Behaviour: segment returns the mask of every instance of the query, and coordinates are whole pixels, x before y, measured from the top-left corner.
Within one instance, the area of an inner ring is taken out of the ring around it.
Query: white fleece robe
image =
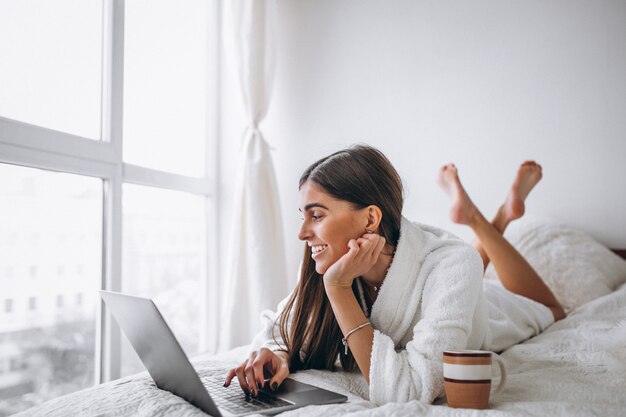
[[[549,309],[541,304],[510,292],[498,285],[483,280],[483,264],[478,252],[470,245],[452,234],[435,227],[410,221],[402,217],[400,236],[394,258],[374,304],[369,318],[374,330],[374,335],[371,358],[369,396],[371,401],[377,404],[418,400],[430,403],[443,394],[443,377],[442,354],[443,350],[479,349],[499,352],[539,333],[553,323],[554,319]],[[265,329],[254,338],[253,349],[263,345],[275,349],[283,347],[276,319],[278,314],[267,310],[261,314]],[[283,311],[286,299],[278,305],[278,311]]]

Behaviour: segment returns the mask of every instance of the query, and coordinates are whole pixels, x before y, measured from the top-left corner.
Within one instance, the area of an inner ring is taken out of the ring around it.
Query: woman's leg
[[[542,170],[541,166],[533,161],[525,161],[519,168],[509,193],[505,201],[499,209],[495,217],[492,219],[491,223],[502,235],[510,222],[523,216],[525,209],[525,200],[530,192],[542,177]],[[481,241],[477,238],[473,243],[483,260],[484,269],[486,269],[490,261],[489,257],[483,247]]]
[[[496,215],[492,220],[491,223],[500,234],[503,234],[506,228],[510,222],[505,220],[506,218],[503,213],[503,206],[501,206]],[[486,269],[490,261],[490,259],[483,247],[480,239],[476,238],[473,243],[473,245],[479,253],[483,261],[484,271]]]
[[[565,312],[553,294],[536,272],[510,243],[503,237],[501,232],[483,216],[470,199],[460,182],[456,168],[452,163],[441,168],[438,182],[453,199],[453,204],[450,214],[453,221],[460,224],[465,224],[472,228],[480,242],[484,251],[493,264],[505,288],[510,291],[541,303],[548,307],[553,313],[555,320],[559,320],[565,317]]]

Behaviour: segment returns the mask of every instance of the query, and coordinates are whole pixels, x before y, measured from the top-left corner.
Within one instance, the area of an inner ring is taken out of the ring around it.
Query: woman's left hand
[[[368,272],[376,263],[385,245],[385,238],[377,234],[364,234],[361,238],[355,239],[351,239],[348,243],[349,251],[332,265],[331,265],[323,276],[325,288],[333,287],[351,288],[354,279]]]

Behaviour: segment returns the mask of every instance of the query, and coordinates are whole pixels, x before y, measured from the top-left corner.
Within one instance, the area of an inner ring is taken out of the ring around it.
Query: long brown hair
[[[305,170],[299,181],[300,189],[306,181],[313,181],[327,193],[335,198],[351,203],[355,209],[361,209],[370,205],[376,205],[382,210],[382,217],[378,232],[389,244],[396,246],[399,238],[403,197],[403,191],[401,179],[389,160],[378,149],[365,145],[356,145],[334,153],[315,162]],[[315,262],[312,258],[310,248],[305,243],[303,260],[298,283],[279,319],[280,333],[288,350],[290,371],[294,372],[300,369],[325,369],[334,370],[338,354],[343,370],[355,370],[356,363],[351,353],[345,354],[341,342],[342,334],[325,292],[322,276],[316,272]],[[361,302],[355,279],[352,288],[356,297]],[[372,300],[365,294],[365,305],[372,306]]]

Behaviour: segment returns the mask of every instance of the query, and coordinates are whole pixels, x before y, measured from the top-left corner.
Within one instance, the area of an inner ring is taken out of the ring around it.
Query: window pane
[[[125,184],[123,190],[123,292],[153,298],[160,311],[188,355],[198,354],[200,326],[201,303],[205,302],[201,283],[205,276],[206,243],[205,236],[205,198],[181,192]],[[145,370],[124,336],[122,348],[122,376]]]
[[[100,139],[101,106],[102,30],[102,0],[1,0],[0,8],[0,116],[19,120],[24,122],[94,139]]]
[[[208,115],[207,98],[207,59],[209,47],[208,26],[210,2],[202,0],[171,1],[159,0],[130,0],[125,3],[124,136],[124,157],[126,162],[164,171],[199,177],[204,175],[204,153],[207,134],[206,119]]]
[[[8,415],[54,397],[94,385],[96,309],[99,304],[98,291],[101,282],[102,222],[102,180],[15,166],[0,163],[0,263],[0,363],[10,364],[0,370],[0,415]],[[81,304],[74,302],[80,293]]]

